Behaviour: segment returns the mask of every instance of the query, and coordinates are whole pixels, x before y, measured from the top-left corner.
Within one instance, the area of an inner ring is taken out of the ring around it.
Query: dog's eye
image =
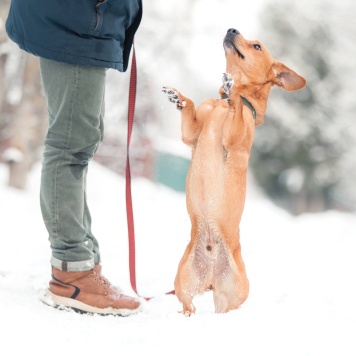
[[[256,50],[261,51],[261,46],[258,44],[254,44],[253,46]]]

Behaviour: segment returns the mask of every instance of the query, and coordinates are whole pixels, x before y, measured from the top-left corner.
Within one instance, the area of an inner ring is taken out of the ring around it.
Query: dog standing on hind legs
[[[222,313],[238,308],[248,297],[249,285],[241,252],[239,226],[245,203],[247,170],[250,153],[253,142],[255,127],[263,123],[268,98],[271,87],[275,85],[292,92],[306,86],[306,80],[283,64],[275,60],[259,41],[247,41],[236,29],[229,29],[223,41],[226,59],[226,72],[223,76],[223,84],[219,91],[221,99],[206,99],[196,108],[192,101],[173,88],[165,87],[162,90],[181,112],[182,141],[192,148],[192,158],[186,181],[186,204],[191,223],[191,239],[179,264],[175,282],[175,292],[183,307],[183,312],[187,317],[195,312],[193,297],[208,290],[213,290],[215,312]]]

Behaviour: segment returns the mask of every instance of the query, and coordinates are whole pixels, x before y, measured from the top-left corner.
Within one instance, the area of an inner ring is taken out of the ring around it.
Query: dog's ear
[[[274,84],[288,91],[293,91],[301,89],[306,86],[306,80],[295,72],[282,63],[278,62],[273,62],[272,69],[274,73],[275,78],[274,79]]]

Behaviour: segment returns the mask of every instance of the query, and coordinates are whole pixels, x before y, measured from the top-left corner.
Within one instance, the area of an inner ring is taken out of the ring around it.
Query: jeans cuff
[[[78,261],[74,262],[64,261],[58,259],[52,256],[51,259],[51,264],[52,266],[65,272],[76,272],[87,271],[93,269],[95,264],[94,259],[83,261]]]

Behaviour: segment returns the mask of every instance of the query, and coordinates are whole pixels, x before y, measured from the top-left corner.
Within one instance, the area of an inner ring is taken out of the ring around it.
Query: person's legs
[[[41,207],[44,220],[48,231],[52,252],[51,262],[53,266],[66,271],[84,271],[93,268],[94,264],[100,262],[99,246],[91,231],[91,219],[86,200],[86,178],[88,165],[103,138],[104,97],[106,69],[94,67],[73,65],[42,59],[40,63],[43,86],[48,105],[49,119],[49,127],[45,143],[41,183]]]
[[[140,310],[140,301],[122,294],[120,290],[111,285],[101,272],[99,246],[91,231],[91,219],[86,199],[86,181],[88,165],[103,138],[104,97],[106,69],[86,66],[73,65],[47,60],[41,58],[40,64],[43,86],[48,105],[49,119],[49,127],[45,142],[41,181],[41,210],[48,233],[52,252],[52,278],[43,301],[51,305],[68,307],[81,312],[128,315]]]

